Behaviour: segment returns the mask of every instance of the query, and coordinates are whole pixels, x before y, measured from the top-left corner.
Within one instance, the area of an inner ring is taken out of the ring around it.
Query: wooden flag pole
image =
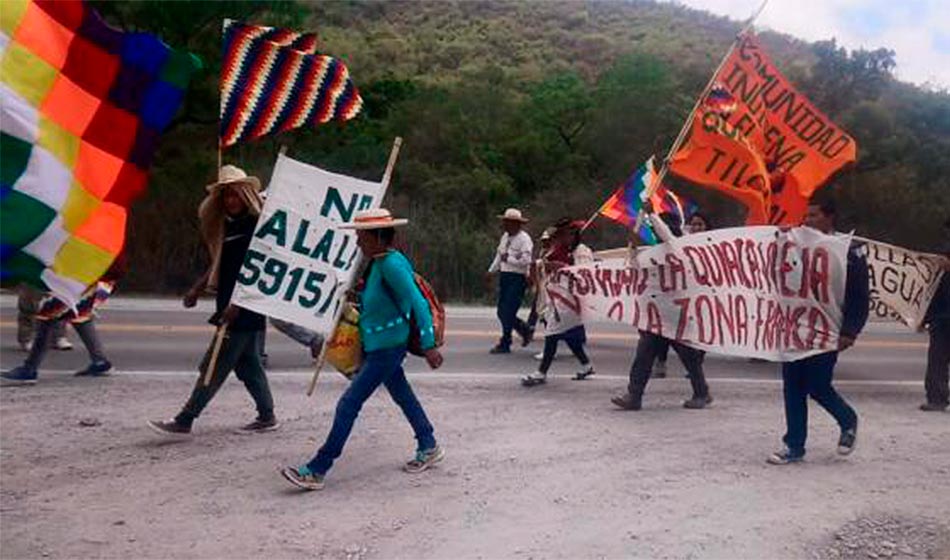
[[[736,36],[727,52],[722,59],[694,104],[683,126],[664,158],[661,168],[652,182],[647,186],[646,199],[649,200],[662,182],[668,172],[669,164],[673,156],[680,148],[691,126],[696,111],[702,103],[715,83],[716,77],[734,51],[741,37],[747,33],[753,26],[755,22],[770,0],[763,0],[759,7]],[[643,213],[642,208],[638,214],[634,230],[639,230],[642,223]]]
[[[323,341],[320,352],[315,365],[315,370],[308,387],[306,394],[308,397],[313,395],[320,373],[325,361],[328,342],[333,335],[341,318],[344,306],[342,300],[334,311],[333,326]],[[382,191],[380,195],[380,202],[384,198],[389,186],[396,161],[401,147],[402,141],[402,137],[396,137],[382,179]],[[352,274],[340,297],[345,297],[346,293],[351,289],[356,275]],[[354,262],[353,270],[357,270],[362,262],[363,258],[361,253]]]
[[[217,327],[211,355],[203,377],[202,383],[204,387],[208,387],[210,385],[224,339],[226,335],[227,327],[226,323]]]

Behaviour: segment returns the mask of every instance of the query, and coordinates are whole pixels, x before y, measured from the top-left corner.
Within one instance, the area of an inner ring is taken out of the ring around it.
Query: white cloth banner
[[[833,350],[837,347],[845,289],[848,249],[852,237],[844,235],[825,235],[808,227],[783,231],[773,226],[723,229],[685,236],[664,244],[639,250],[634,258],[605,260],[594,264],[565,268],[551,275],[545,287],[549,307],[567,324],[605,320],[623,323],[702,349],[720,354],[760,358],[775,361],[791,361]]]
[[[297,324],[327,336],[332,329],[335,312],[352,277],[359,252],[354,231],[337,229],[338,224],[350,221],[357,211],[379,207],[385,192],[383,185],[328,172],[280,154],[276,163],[264,206],[237,282],[232,302],[244,308]]]
[[[888,319],[900,321],[915,330],[919,328],[944,273],[941,267],[941,257],[937,255],[917,252],[873,240],[860,239],[867,247],[867,257],[870,275],[869,279],[871,300],[870,315],[872,319]]]

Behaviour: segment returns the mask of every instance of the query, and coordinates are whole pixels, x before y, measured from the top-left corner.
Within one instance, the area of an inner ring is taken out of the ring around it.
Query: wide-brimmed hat
[[[217,189],[224,187],[242,183],[250,185],[256,191],[260,191],[261,187],[260,180],[256,177],[247,175],[244,170],[236,166],[228,164],[221,167],[218,173],[218,181],[206,186],[207,192],[213,192]]]
[[[341,229],[368,230],[395,227],[408,224],[408,219],[397,218],[393,218],[389,210],[381,208],[357,212],[354,216],[352,221],[338,226]]]
[[[505,210],[504,214],[496,216],[500,219],[510,221],[515,221],[523,223],[527,223],[529,220],[523,217],[522,213],[519,209],[513,208],[509,208]]]

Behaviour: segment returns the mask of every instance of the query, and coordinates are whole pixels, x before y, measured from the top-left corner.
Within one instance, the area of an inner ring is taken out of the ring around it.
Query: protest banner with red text
[[[616,259],[562,269],[550,277],[545,287],[549,302],[563,317],[581,317],[584,322],[601,321],[619,322],[719,354],[760,358],[778,362],[795,360],[837,349],[845,287],[849,236],[828,236],[809,228],[795,228],[784,232],[772,226],[725,229],[682,237],[665,244],[640,250],[632,260]]]

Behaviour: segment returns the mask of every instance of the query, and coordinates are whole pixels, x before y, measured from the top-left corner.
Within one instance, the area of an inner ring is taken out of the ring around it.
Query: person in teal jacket
[[[314,457],[307,464],[297,467],[287,466],[280,472],[290,483],[307,490],[321,490],[324,485],[324,478],[335,460],[341,453],[363,404],[381,384],[385,385],[393,399],[400,407],[413,429],[417,442],[417,453],[403,468],[409,473],[422,472],[443,459],[444,451],[437,443],[433,434],[433,428],[407,380],[402,365],[407,352],[411,316],[415,317],[427,363],[433,369],[440,367],[443,358],[436,347],[432,318],[428,303],[416,285],[412,265],[405,256],[391,247],[396,228],[409,222],[404,219],[394,219],[386,208],[357,212],[352,222],[339,226],[345,229],[356,229],[357,244],[364,255],[370,259],[360,300],[359,328],[364,355],[362,365],[338,403],[329,435]]]

